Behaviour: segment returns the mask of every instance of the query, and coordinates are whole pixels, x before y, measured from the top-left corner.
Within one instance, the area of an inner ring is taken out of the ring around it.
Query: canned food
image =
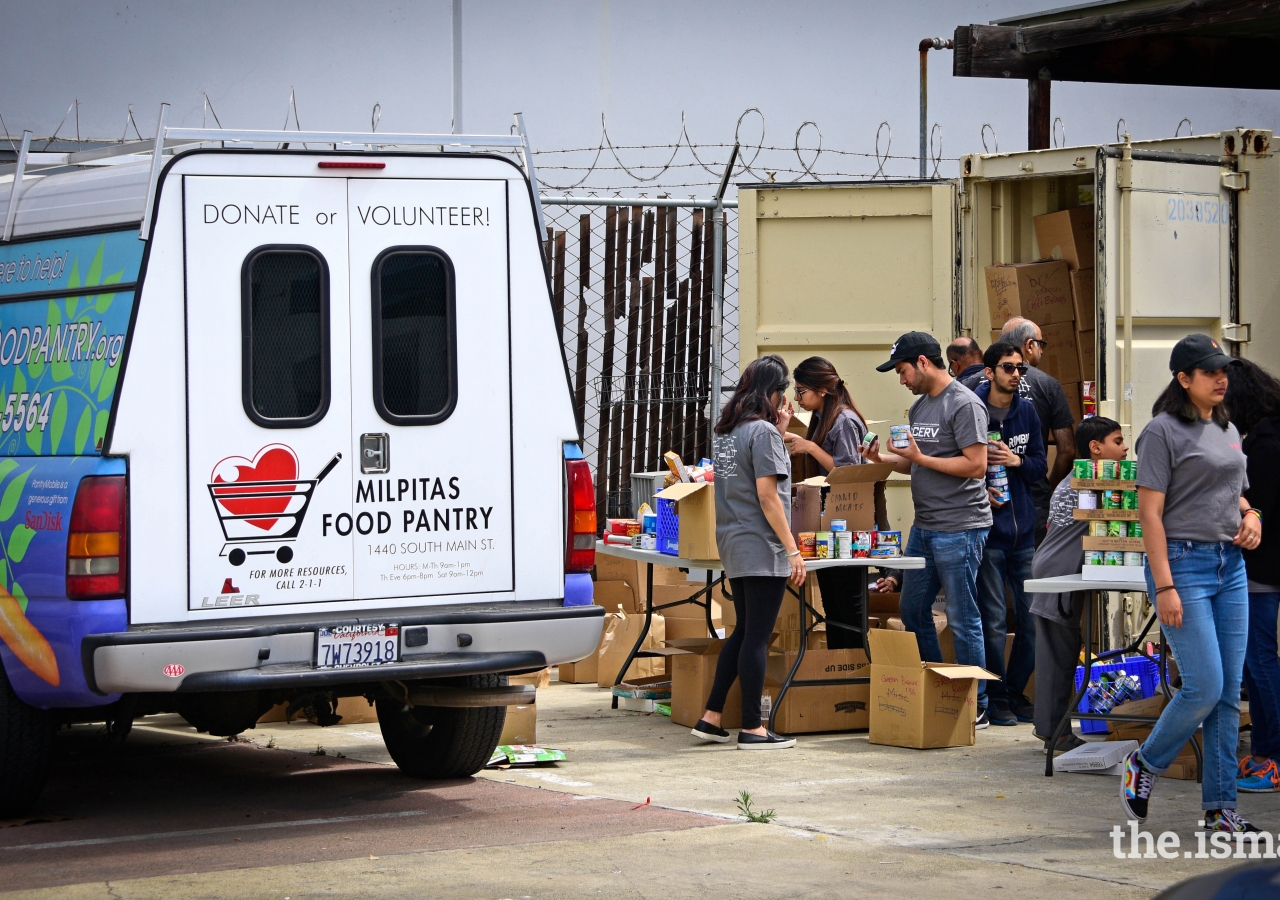
[[[869,449],[878,438],[877,434],[871,431],[867,431],[862,441],[862,446]]]
[[[1073,463],[1073,473],[1074,477],[1084,479],[1093,479],[1095,476],[1095,468],[1093,460],[1083,459],[1076,459]]]
[[[1120,551],[1104,551],[1104,565],[1111,566],[1120,566],[1124,564],[1124,553]]]
[[[1127,523],[1123,521],[1110,521],[1107,524],[1108,528],[1107,537],[1127,537]]]
[[[1011,496],[1009,488],[1007,484],[1001,485],[990,485],[994,492],[994,501],[1000,503],[1007,503],[1011,501]]]
[[[1009,481],[1008,476],[1003,476],[999,477],[995,477],[989,478],[987,482],[989,486],[999,489],[1002,488],[1007,488]]]
[[[852,547],[856,550],[868,550],[872,548],[873,544],[873,536],[874,532],[868,531],[857,531],[849,533],[852,535]]]
[[[1113,460],[1101,460],[1098,464],[1098,478],[1113,480],[1118,478],[1118,472],[1117,461]]]
[[[1139,521],[1132,521],[1128,523],[1128,537],[1142,537],[1142,527]]]
[[[905,425],[890,425],[890,440],[891,446],[898,449],[902,449],[909,446],[909,426]]]
[[[1123,491],[1117,490],[1106,490],[1102,492],[1102,509],[1122,509],[1123,497]]]
[[[847,559],[852,558],[852,543],[853,537],[852,533],[844,530],[832,532],[835,544],[836,553],[836,557],[842,559]]]
[[[885,546],[873,548],[868,555],[872,558],[890,558],[900,556],[900,548],[895,545],[887,545]]]
[[[803,532],[799,534],[798,548],[800,551],[802,558],[815,558],[817,554],[816,547],[816,532]]]
[[[1129,510],[1138,510],[1138,492],[1135,490],[1125,490],[1122,494],[1122,509]]]
[[[830,524],[830,529],[832,532],[843,531],[847,530],[846,520],[842,519],[833,519]]]
[[[902,544],[902,535],[900,531],[877,531],[873,533],[873,547],[891,546],[900,548]]]
[[[1084,565],[1103,565],[1104,560],[1102,551],[1096,551],[1093,550],[1085,552],[1085,556]]]
[[[1093,520],[1088,523],[1088,532],[1089,536],[1098,537],[1106,537],[1108,533],[1108,522],[1103,520]]]
[[[1096,492],[1087,490],[1082,490],[1077,492],[1077,508],[1082,509],[1094,510],[1098,508],[1098,497]]]
[[[1124,565],[1131,567],[1141,567],[1144,563],[1144,554],[1140,551],[1126,551],[1124,554]]]
[[[1095,381],[1083,381],[1081,384],[1081,392],[1082,400],[1088,401],[1092,401],[1096,400]]]
[[[818,559],[826,559],[833,558],[832,535],[831,531],[815,532],[815,543],[816,555]]]
[[[1119,476],[1122,480],[1131,481],[1135,481],[1137,473],[1137,464],[1136,460],[1121,460],[1119,463]]]

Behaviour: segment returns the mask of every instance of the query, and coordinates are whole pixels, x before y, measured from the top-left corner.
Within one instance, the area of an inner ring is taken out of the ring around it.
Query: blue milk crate
[[[657,498],[657,523],[656,532],[657,550],[665,555],[679,556],[679,518],[675,511],[675,503],[669,499]]]
[[[1138,677],[1142,699],[1154,696],[1159,685],[1160,675],[1159,656],[1155,655],[1155,663],[1145,657],[1137,655],[1120,659],[1107,663],[1094,663],[1091,668],[1092,679],[1096,680],[1104,673],[1123,670],[1128,676]],[[1108,724],[1104,721],[1096,720],[1081,720],[1080,729],[1083,734],[1109,732]],[[1078,712],[1093,712],[1089,697],[1086,693],[1079,701]],[[1084,666],[1077,666],[1074,681],[1076,690],[1080,690],[1084,677]]]

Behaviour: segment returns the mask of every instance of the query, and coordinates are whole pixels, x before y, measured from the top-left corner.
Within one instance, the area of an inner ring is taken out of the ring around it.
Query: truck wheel
[[[199,732],[206,732],[214,736],[231,737],[255,726],[258,720],[271,706],[268,702],[264,708],[264,701],[258,691],[241,691],[214,693],[196,693],[180,695],[178,713]]]
[[[398,701],[378,700],[376,705],[381,732],[388,751],[400,770],[411,777],[430,779],[451,779],[471,776],[487,764],[501,736],[506,714],[506,707],[445,708],[421,706],[409,707]],[[506,686],[507,676],[490,674],[447,679],[441,683],[452,686],[478,688]]]
[[[35,804],[47,780],[53,735],[53,723],[48,713],[30,706],[21,701],[11,687],[2,667],[0,665],[0,818],[11,818],[27,814]]]

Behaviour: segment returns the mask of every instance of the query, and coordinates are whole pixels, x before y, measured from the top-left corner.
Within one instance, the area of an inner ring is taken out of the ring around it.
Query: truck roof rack
[[[24,131],[15,166],[0,166],[0,175],[13,173],[0,241],[8,242],[12,238],[20,187],[27,171],[110,165],[126,162],[141,162],[150,156],[150,171],[139,236],[144,241],[150,236],[152,206],[164,157],[213,144],[229,147],[256,147],[266,144],[289,146],[327,145],[335,152],[359,151],[385,153],[410,148],[439,147],[443,150],[469,151],[474,148],[488,148],[517,153],[532,187],[540,235],[545,229],[538,186],[522,113],[514,115],[514,133],[503,135],[482,135],[225,129],[171,127],[167,125],[168,103],[162,103],[155,138],[74,152],[30,152],[31,131]]]

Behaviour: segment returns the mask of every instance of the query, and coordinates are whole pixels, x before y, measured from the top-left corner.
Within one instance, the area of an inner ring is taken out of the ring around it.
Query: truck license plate
[[[375,666],[399,661],[399,626],[395,624],[325,626],[318,630],[316,648],[316,668],[364,667]]]

